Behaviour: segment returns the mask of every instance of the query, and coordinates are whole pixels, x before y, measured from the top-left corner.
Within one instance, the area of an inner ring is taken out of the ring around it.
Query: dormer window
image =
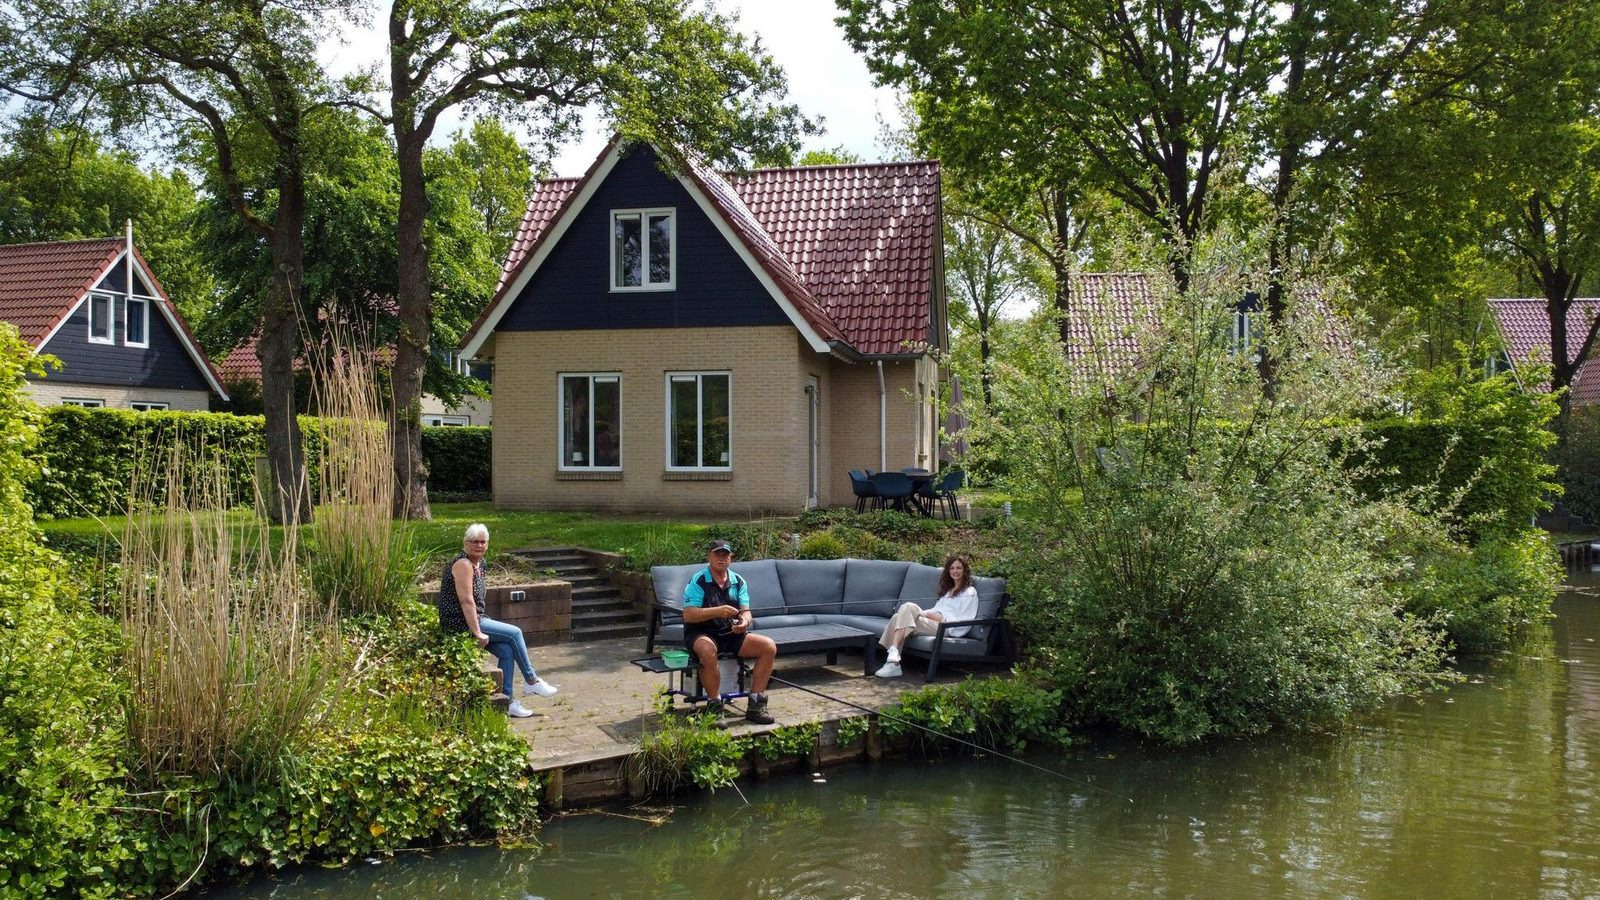
[[[112,325],[114,304],[111,294],[91,293],[87,303],[88,319],[88,342],[93,343],[114,344]]]
[[[639,209],[635,210],[614,210],[611,215],[612,233],[611,253],[612,291],[640,290],[673,290],[675,275],[675,215],[673,209]]]

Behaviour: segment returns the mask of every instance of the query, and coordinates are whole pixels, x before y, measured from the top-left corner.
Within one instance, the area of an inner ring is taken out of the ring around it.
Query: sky
[[[840,28],[832,22],[839,15],[833,0],[717,0],[717,9],[728,16],[738,15],[737,27],[746,34],[760,36],[763,46],[787,73],[790,97],[808,117],[822,117],[825,133],[807,139],[802,150],[842,146],[869,162],[884,158],[878,142],[882,119],[900,125],[894,92],[875,86],[861,58],[848,46]],[[382,58],[384,38],[377,23],[368,29],[348,35],[347,46],[331,42],[323,50],[324,62],[336,73]],[[580,176],[599,153],[609,135],[600,122],[593,116],[587,118],[582,138],[563,149],[552,162],[553,175]],[[460,118],[442,123],[437,140],[445,139],[462,125]]]

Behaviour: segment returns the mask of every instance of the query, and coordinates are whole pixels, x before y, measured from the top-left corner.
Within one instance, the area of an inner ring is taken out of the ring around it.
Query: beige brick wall
[[[828,472],[830,505],[853,505],[855,501],[848,475],[849,469],[896,470],[913,466],[934,469],[932,410],[926,404],[937,376],[937,366],[929,360],[883,362],[886,397],[887,451],[880,454],[880,400],[876,363],[850,363],[834,360],[831,382],[833,401],[831,423],[832,471]]]
[[[467,397],[460,406],[447,407],[441,399],[432,394],[424,394],[420,401],[420,412],[424,415],[441,415],[464,416],[468,418],[468,424],[474,426],[487,426],[492,424],[492,401],[476,397]]]
[[[112,386],[46,381],[29,381],[29,393],[34,402],[42,406],[60,405],[65,399],[98,399],[107,407],[128,409],[133,401],[167,403],[170,410],[195,411],[209,411],[210,393],[205,391],[147,388],[128,388]]]
[[[791,326],[710,329],[504,332],[495,335],[496,387],[493,436],[495,500],[500,508],[582,509],[750,516],[768,512],[793,513],[804,508],[807,493],[805,441],[807,414],[801,354],[818,358],[811,365],[820,367],[826,359],[803,346]],[[665,469],[666,373],[673,371],[729,371],[732,391],[731,474],[701,481],[674,480]],[[557,467],[558,374],[619,372],[622,404],[621,477],[613,480],[570,480]]]

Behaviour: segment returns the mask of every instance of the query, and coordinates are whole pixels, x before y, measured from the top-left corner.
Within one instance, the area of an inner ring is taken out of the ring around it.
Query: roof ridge
[[[120,243],[126,239],[122,236],[108,236],[104,237],[67,239],[44,241],[34,241],[4,244],[0,244],[0,250],[16,248],[72,244],[82,244],[111,241]]]
[[[903,167],[926,165],[938,165],[939,161],[935,159],[921,159],[917,160],[885,161],[846,163],[831,163],[807,165],[773,166],[752,168],[743,173],[730,171],[720,172],[726,177],[730,175],[737,176],[766,172],[808,171],[826,169],[857,169]]]

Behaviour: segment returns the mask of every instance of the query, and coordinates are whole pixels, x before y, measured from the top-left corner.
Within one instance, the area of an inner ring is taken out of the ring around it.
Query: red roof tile
[[[1521,368],[1532,356],[1539,362],[1548,363],[1550,359],[1550,323],[1545,300],[1541,298],[1490,299],[1489,306],[1495,317],[1513,368]],[[1578,352],[1591,322],[1600,312],[1600,298],[1579,298],[1574,300],[1567,313],[1567,341],[1569,358]],[[1592,366],[1593,358],[1578,371],[1571,387],[1572,402],[1581,405],[1600,403],[1600,366]],[[1548,391],[1549,382],[1527,385],[1533,390]]]
[[[861,354],[905,354],[927,346],[932,336],[937,257],[942,247],[939,164],[933,161],[764,169],[741,175],[721,175],[691,160],[688,172],[796,309],[823,339],[840,339]],[[581,179],[555,179],[542,182],[532,197],[502,274],[502,287],[557,216]]]
[[[125,247],[125,239],[105,238],[86,240],[20,244],[0,246],[0,318],[17,326],[23,339],[36,349],[86,292],[95,285]]]

